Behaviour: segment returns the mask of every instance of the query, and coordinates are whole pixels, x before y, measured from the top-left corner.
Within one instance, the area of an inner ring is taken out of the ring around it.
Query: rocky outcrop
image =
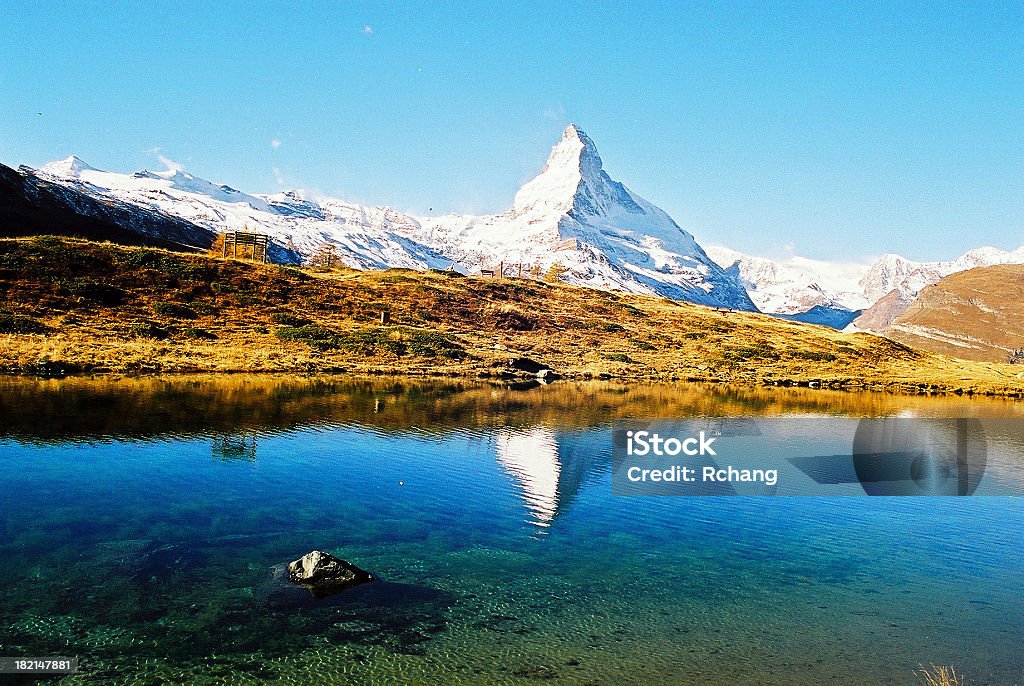
[[[315,595],[322,593],[331,593],[374,580],[371,574],[348,562],[323,551],[314,550],[288,564],[288,578],[293,582],[307,587]]]

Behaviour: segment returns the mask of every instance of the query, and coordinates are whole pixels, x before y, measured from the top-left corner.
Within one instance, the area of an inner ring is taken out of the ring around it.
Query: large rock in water
[[[371,574],[344,560],[338,558],[324,551],[315,550],[288,564],[288,576],[291,581],[309,587],[313,590],[339,590],[367,582],[373,579]]]

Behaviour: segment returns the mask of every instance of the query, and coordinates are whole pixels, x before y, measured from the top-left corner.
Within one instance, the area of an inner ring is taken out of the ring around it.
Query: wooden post
[[[379,317],[381,325],[385,325],[389,323],[390,319],[389,311],[381,311]]]
[[[498,278],[503,278],[504,274],[504,263],[502,260],[499,264],[499,267]]]

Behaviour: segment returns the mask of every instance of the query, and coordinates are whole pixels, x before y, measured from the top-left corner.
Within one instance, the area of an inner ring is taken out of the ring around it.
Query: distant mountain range
[[[825,262],[796,257],[781,262],[747,255],[723,247],[709,247],[707,253],[729,272],[739,279],[761,311],[792,319],[843,328],[884,333],[895,318],[902,314],[922,289],[948,275],[983,266],[1024,263],[1024,247],[1009,252],[990,247],[974,249],[953,260],[934,262],[916,262],[898,255],[886,254],[867,264]]]
[[[961,271],[943,277],[937,283],[926,286],[898,317],[888,325],[886,336],[918,348],[965,359],[999,362],[1005,362],[1011,359],[1024,364],[1024,355],[1016,353],[1024,348],[1024,268],[1022,264],[1000,264]]]
[[[110,240],[124,244],[149,245],[181,250],[209,246],[214,239],[214,232],[155,208],[145,209],[133,203],[88,192],[63,181],[54,181],[25,167],[16,171],[0,164],[0,236],[51,234],[73,235],[96,240]]]
[[[251,194],[176,170],[122,174],[99,170],[74,156],[37,169],[0,167],[0,234],[67,233],[131,243],[145,242],[168,247],[206,249],[218,233],[246,229],[271,235],[273,261],[298,264],[329,245],[341,262],[356,268],[455,269],[469,274],[504,267],[507,273],[541,275],[556,267],[562,281],[582,286],[651,294],[707,305],[768,313],[784,318],[849,329],[884,332],[924,288],[947,275],[980,266],[1024,263],[1024,247],[1012,252],[980,247],[950,261],[924,263],[889,254],[869,264],[836,263],[795,257],[779,262],[720,247],[703,248],[666,213],[608,176],[594,142],[579,128],[571,124],[553,149],[542,172],[518,191],[509,210],[498,215],[418,217],[387,207],[370,207],[333,199],[312,198],[296,190],[269,195]]]
[[[561,281],[591,287],[660,295],[702,304],[746,310],[756,309],[743,286],[704,253],[702,248],[664,212],[608,176],[593,141],[578,127],[570,125],[553,149],[542,172],[519,190],[509,211],[490,216],[415,217],[387,207],[368,207],[331,199],[310,199],[298,190],[271,195],[253,195],[176,170],[122,174],[97,170],[75,156],[36,169],[19,169],[25,178],[63,186],[83,196],[139,208],[140,212],[174,216],[210,233],[248,229],[269,234],[278,247],[276,261],[299,261],[330,244],[342,262],[362,270],[389,267],[456,269],[469,273],[508,267],[511,273],[542,273],[559,264]]]

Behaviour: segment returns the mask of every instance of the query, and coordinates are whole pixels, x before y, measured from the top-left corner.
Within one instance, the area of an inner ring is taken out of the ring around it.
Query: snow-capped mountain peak
[[[75,155],[72,155],[64,159],[46,164],[39,170],[47,175],[64,178],[76,178],[80,177],[81,173],[87,171],[97,171],[91,166],[83,160]]]
[[[562,268],[564,281],[590,287],[659,294],[700,303],[756,310],[739,281],[711,260],[688,232],[683,231],[667,213],[633,193],[606,173],[595,144],[577,125],[569,125],[552,150],[541,172],[518,191],[509,212],[485,217],[448,216],[418,219],[420,227],[411,229],[410,235],[461,261],[470,270],[490,268],[500,262],[527,265],[528,269],[544,271],[557,264]]]
[[[517,193],[513,202],[512,212],[516,216],[546,212],[566,213],[573,209],[575,198],[582,184],[599,182],[603,171],[601,158],[593,141],[576,124],[571,124],[564,130],[561,140],[553,147],[546,163],[540,174],[523,186]]]

